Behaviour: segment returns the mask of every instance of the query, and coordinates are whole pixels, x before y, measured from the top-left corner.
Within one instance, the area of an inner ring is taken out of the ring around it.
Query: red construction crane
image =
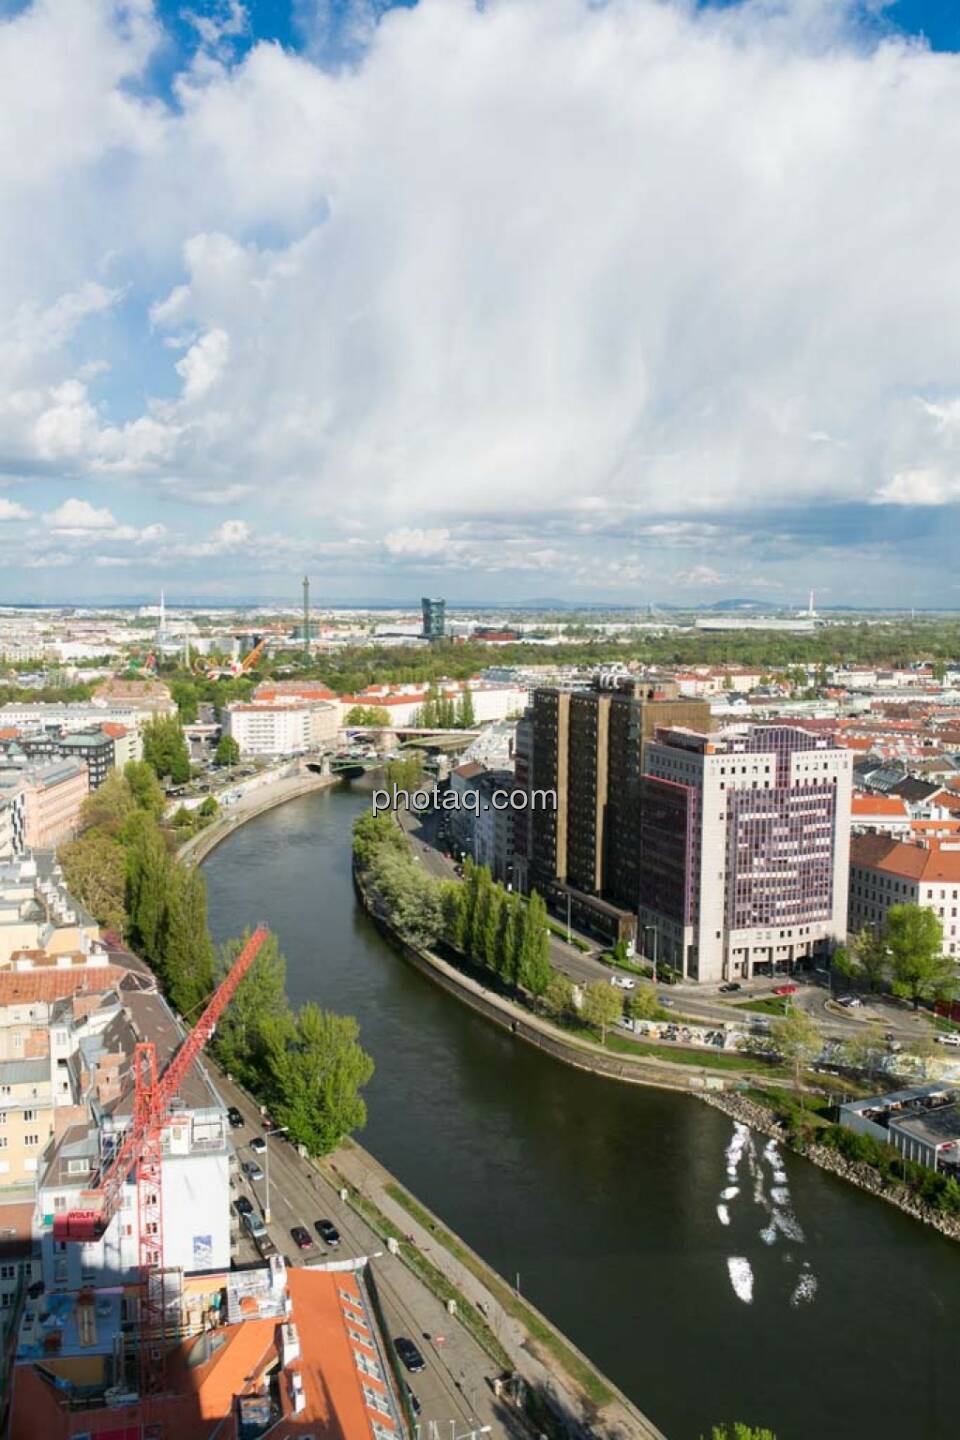
[[[184,1042],[173,1055],[162,1075],[158,1075],[156,1047],[153,1042],[137,1042],[134,1055],[135,1090],[132,1122],[117,1150],[102,1169],[96,1187],[81,1194],[86,1207],[54,1215],[53,1241],[92,1242],[102,1238],[119,1208],[125,1183],[134,1171],[138,1195],[141,1390],[144,1396],[158,1393],[164,1381],[162,1283],[156,1283],[163,1265],[162,1190],[162,1130],[171,1118],[169,1108],[184,1078],[213,1033],[216,1024],[267,938],[266,928],[256,928]]]

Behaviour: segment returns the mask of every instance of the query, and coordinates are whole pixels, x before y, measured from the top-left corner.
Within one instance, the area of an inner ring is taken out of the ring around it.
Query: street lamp
[[[657,985],[657,964],[658,942],[658,931],[656,925],[648,924],[643,926],[644,941],[646,944],[646,937],[649,932],[653,931],[653,939],[652,976],[653,984]]]
[[[271,1220],[270,1197],[269,1139],[273,1135],[288,1131],[288,1126],[279,1126],[264,1132],[265,1148],[265,1199],[263,1219],[265,1223],[269,1224]]]

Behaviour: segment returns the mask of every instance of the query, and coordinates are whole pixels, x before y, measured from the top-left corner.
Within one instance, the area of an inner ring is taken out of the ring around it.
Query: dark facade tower
[[[423,637],[431,641],[435,641],[443,638],[445,631],[445,600],[441,598],[422,597]]]

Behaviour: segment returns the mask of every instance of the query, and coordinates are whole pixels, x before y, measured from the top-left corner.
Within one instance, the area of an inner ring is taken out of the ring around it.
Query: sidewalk
[[[393,1179],[374,1158],[355,1143],[337,1152],[331,1162],[348,1183],[371,1199],[382,1212],[485,1316],[496,1339],[509,1353],[516,1369],[529,1384],[553,1395],[565,1411],[580,1422],[584,1437],[602,1433],[606,1440],[665,1440],[661,1432],[624,1396],[614,1390],[613,1399],[602,1408],[596,1421],[592,1417],[593,1406],[565,1376],[560,1377],[556,1360],[545,1363],[522,1322],[506,1312],[488,1287],[387,1192],[386,1187]],[[570,1341],[556,1332],[567,1348],[593,1370],[592,1364]],[[600,1376],[608,1388],[613,1390],[611,1382]],[[530,1311],[535,1308],[524,1300]],[[438,1228],[445,1228],[438,1218]],[[545,1317],[538,1317],[549,1327]]]

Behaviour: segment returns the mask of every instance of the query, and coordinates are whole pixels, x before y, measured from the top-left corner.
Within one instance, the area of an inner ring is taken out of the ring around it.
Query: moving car
[[[773,988],[773,994],[777,996],[787,996],[797,993],[798,985],[791,983],[787,983]]]
[[[302,1224],[291,1228],[291,1235],[299,1249],[305,1250],[313,1247],[313,1241],[308,1230]]]
[[[425,1368],[425,1361],[420,1351],[413,1341],[405,1337],[397,1337],[394,1343],[398,1355],[404,1365],[410,1373],[421,1373]]]
[[[328,1219],[320,1219],[315,1222],[315,1228],[318,1234],[325,1243],[332,1248],[336,1248],[340,1243],[340,1236],[339,1232],[333,1223]]]
[[[635,981],[628,976],[610,975],[610,983],[616,987],[625,990],[631,990],[635,989]]]
[[[845,1008],[858,1008],[863,1004],[858,996],[852,995],[843,995],[837,998],[836,1003]]]
[[[953,1047],[960,1047],[960,1033],[953,1032],[937,1034],[934,1038],[936,1043],[946,1046]]]
[[[260,1167],[256,1162],[248,1161],[243,1163],[243,1173],[250,1181],[260,1181],[264,1179],[264,1173]]]
[[[742,988],[741,982],[729,981],[719,986],[720,993],[732,993],[740,991]]]
[[[261,1154],[266,1150],[267,1142],[265,1138],[261,1136],[255,1136],[250,1143],[250,1149],[257,1154]]]
[[[227,1112],[228,1120],[231,1128],[242,1128],[245,1122],[242,1114],[236,1106],[230,1106]]]

